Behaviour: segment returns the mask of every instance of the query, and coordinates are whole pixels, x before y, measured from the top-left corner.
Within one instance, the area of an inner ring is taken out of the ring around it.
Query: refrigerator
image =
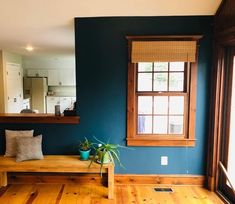
[[[39,113],[46,113],[46,97],[48,89],[47,80],[47,78],[45,77],[24,77],[24,81],[23,85],[24,91],[24,97],[25,99],[29,98],[30,102],[30,109],[35,110]]]

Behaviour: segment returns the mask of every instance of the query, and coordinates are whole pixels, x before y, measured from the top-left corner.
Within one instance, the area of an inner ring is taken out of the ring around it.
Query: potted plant
[[[81,140],[79,146],[80,155],[80,159],[83,160],[88,160],[89,158],[91,149],[93,145],[85,136],[85,138],[82,142]]]
[[[96,146],[98,147],[94,147],[95,151],[94,155],[89,166],[95,161],[101,165],[100,167],[101,177],[102,175],[102,169],[103,165],[112,162],[115,166],[115,163],[117,163],[122,167],[124,167],[121,162],[120,159],[119,147],[120,148],[127,148],[127,147],[116,144],[105,143],[101,141],[96,138],[95,139],[100,143]]]

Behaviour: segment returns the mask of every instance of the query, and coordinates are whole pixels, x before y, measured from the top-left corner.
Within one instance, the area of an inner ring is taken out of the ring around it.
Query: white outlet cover
[[[161,156],[161,165],[168,165],[168,157],[166,156]]]

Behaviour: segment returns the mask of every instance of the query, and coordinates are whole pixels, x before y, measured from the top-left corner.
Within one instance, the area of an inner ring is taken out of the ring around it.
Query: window
[[[148,38],[128,37],[129,43],[129,56],[130,56],[128,68],[128,99],[127,122],[127,144],[131,146],[195,146],[195,126],[196,92],[197,69],[196,58],[196,47],[199,36],[187,36],[187,39],[180,37],[173,38],[154,37]]]

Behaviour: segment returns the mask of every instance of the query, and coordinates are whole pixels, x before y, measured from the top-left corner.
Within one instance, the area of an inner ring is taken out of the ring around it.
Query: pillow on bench
[[[6,151],[4,156],[7,156],[12,157],[16,156],[16,137],[33,137],[33,134],[34,130],[21,130],[17,131],[11,130],[5,130],[6,140]]]
[[[38,135],[40,136],[30,137],[17,137],[16,140],[17,147],[16,152],[16,162],[22,162],[20,161],[39,159],[43,159],[42,148],[42,135]]]

